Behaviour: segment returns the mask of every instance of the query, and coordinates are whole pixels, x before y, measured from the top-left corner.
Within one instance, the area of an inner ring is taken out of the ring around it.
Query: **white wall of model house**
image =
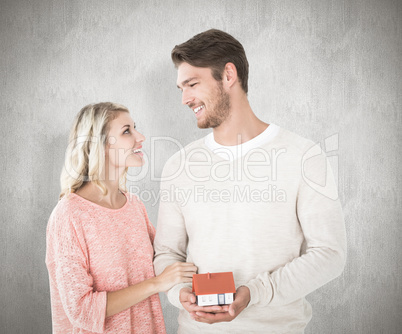
[[[200,306],[221,305],[229,304],[233,303],[234,298],[234,294],[232,293],[226,293],[222,294],[217,294],[201,295],[197,296],[197,304]]]

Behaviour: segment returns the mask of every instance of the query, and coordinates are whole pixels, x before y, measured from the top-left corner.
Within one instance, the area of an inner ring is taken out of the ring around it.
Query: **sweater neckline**
[[[213,134],[212,132],[202,139],[202,145],[222,160],[233,162],[238,160],[244,157],[249,152],[254,149],[265,145],[272,142],[275,138],[276,139],[281,128],[278,125],[271,123],[261,134],[242,144],[234,146],[223,146],[214,141]]]
[[[87,199],[86,199],[79,195],[75,193],[71,193],[69,194],[81,201],[92,206],[102,210],[114,212],[118,212],[125,209],[128,205],[129,200],[127,194],[124,192],[121,193],[125,196],[126,200],[125,204],[120,208],[116,209],[108,208],[93,202]]]

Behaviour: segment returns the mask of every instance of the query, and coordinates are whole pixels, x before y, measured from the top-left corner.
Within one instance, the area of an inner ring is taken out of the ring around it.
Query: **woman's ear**
[[[105,157],[108,156],[109,151],[111,147],[111,145],[115,144],[116,142],[116,138],[111,136],[109,138],[108,136],[105,142],[104,148],[105,152]]]

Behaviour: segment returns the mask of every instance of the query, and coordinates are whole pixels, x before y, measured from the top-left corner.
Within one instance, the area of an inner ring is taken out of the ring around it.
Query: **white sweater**
[[[250,289],[251,299],[247,308],[231,322],[209,325],[193,321],[179,302],[179,292],[183,284],[176,285],[168,293],[169,301],[180,309],[178,333],[302,333],[311,318],[311,306],[303,297],[341,274],[344,266],[346,253],[346,239],[343,215],[337,194],[336,185],[326,156],[312,142],[281,128],[276,135],[266,143],[229,161],[211,151],[205,144],[204,138],[190,144],[170,158],[164,167],[161,185],[161,198],[155,243],[155,269],[157,276],[170,264],[176,261],[186,261],[195,263],[199,273],[233,271],[236,286],[245,285]]]

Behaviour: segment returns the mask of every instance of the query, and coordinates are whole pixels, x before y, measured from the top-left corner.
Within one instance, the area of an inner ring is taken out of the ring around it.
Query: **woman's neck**
[[[119,189],[117,180],[117,184],[113,182],[107,181],[102,181],[106,187],[107,191],[106,195],[103,194],[101,189],[93,182],[88,182],[75,192],[76,194],[88,200],[101,206],[113,209],[117,209],[123,207],[126,201],[126,198]]]

